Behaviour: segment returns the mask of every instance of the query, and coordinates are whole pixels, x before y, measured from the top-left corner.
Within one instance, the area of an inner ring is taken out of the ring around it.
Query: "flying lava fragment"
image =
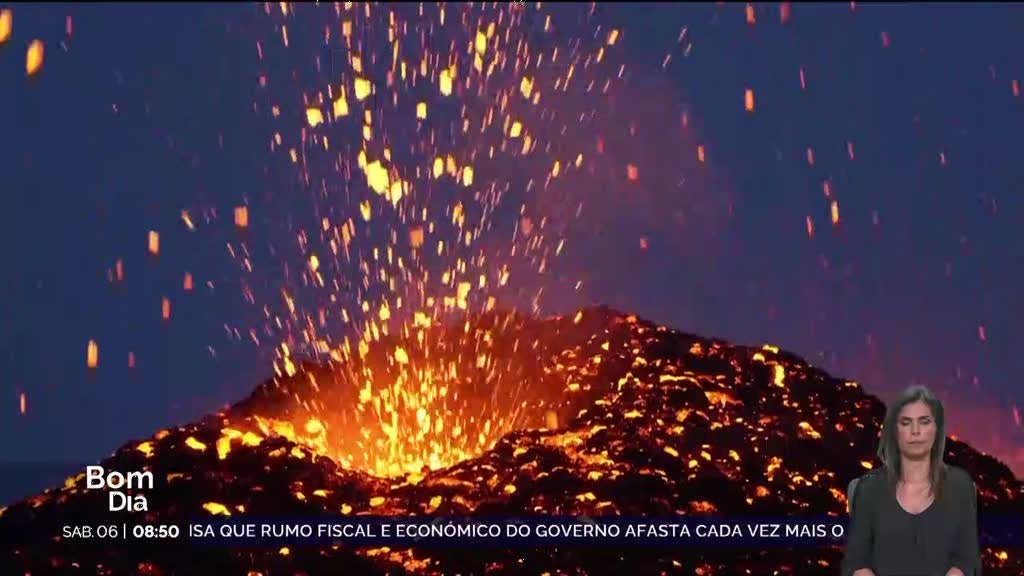
[[[0,10],[0,44],[2,44],[10,38],[12,30],[12,21],[13,19],[11,10],[7,9]]]
[[[248,228],[248,208],[245,206],[239,206],[234,208],[234,219],[236,227],[241,228]]]
[[[367,98],[372,92],[372,85],[369,80],[362,78],[357,78],[354,85],[354,89],[357,100],[361,101]]]
[[[439,81],[441,93],[446,96],[450,96],[452,92],[452,78],[448,69],[443,69],[440,73],[440,77]]]
[[[93,369],[98,366],[98,345],[94,340],[90,340],[87,345],[87,367]]]
[[[29,45],[26,57],[26,72],[29,76],[36,75],[41,68],[43,63],[44,47],[42,42],[38,40],[33,40]]]
[[[322,123],[323,123],[323,116],[321,112],[318,108],[308,108],[306,111],[307,116],[307,120],[310,127],[315,127]]]

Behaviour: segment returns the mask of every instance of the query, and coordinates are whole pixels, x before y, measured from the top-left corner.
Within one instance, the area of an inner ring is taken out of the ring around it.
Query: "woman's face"
[[[907,459],[916,460],[926,459],[929,455],[935,440],[937,427],[930,408],[924,401],[916,401],[903,407],[897,419],[898,442],[901,455]]]

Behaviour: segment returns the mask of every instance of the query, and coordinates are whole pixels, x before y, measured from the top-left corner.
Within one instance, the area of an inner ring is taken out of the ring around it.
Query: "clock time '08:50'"
[[[180,534],[180,530],[179,526],[173,524],[167,525],[145,524],[138,524],[131,527],[131,537],[138,539],[173,539],[178,538]]]

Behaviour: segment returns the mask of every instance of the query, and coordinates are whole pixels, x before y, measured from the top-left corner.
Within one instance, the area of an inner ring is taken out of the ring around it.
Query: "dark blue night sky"
[[[609,145],[616,165],[638,164],[639,182],[607,182],[593,192],[557,274],[585,280],[580,292],[553,289],[544,311],[559,313],[601,302],[681,330],[757,345],[770,343],[793,351],[836,375],[855,379],[884,399],[911,382],[929,384],[947,403],[952,433],[1024,470],[1024,438],[1015,406],[1024,406],[1021,324],[1024,267],[1021,141],[1024,99],[1012,83],[1024,80],[1024,10],[1014,5],[794,5],[785,24],[777,4],[754,4],[755,24],[748,24],[743,3],[723,5],[600,5],[599,21],[622,30],[619,51],[630,72],[604,125],[637,129],[631,145]],[[96,460],[130,439],[200,416],[238,399],[272,372],[268,351],[228,337],[225,328],[259,322],[258,310],[241,300],[238,265],[224,250],[238,232],[223,224],[190,234],[182,224],[181,209],[198,205],[215,208],[227,222],[233,206],[253,201],[253,236],[270,233],[289,211],[261,212],[258,199],[302,216],[302,193],[267,149],[273,125],[253,111],[260,73],[277,73],[256,58],[256,42],[273,31],[261,5],[12,5],[13,35],[0,46],[0,263],[0,461]],[[25,49],[36,37],[46,44],[42,71],[26,77]],[[86,369],[86,344],[100,343],[99,368]],[[160,256],[147,254],[147,231],[161,230]],[[121,258],[125,281],[111,284],[106,275]],[[825,181],[839,206],[839,224],[832,223]],[[182,273],[188,269],[196,280],[192,293],[182,292]],[[172,299],[171,320],[161,319],[161,297]],[[754,111],[744,110],[744,90],[755,94]],[[697,162],[697,144],[704,145],[706,163]],[[557,6],[566,15],[589,8]]]

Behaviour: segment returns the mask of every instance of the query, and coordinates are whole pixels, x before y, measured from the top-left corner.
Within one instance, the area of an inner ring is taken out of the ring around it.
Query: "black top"
[[[978,543],[976,489],[974,483],[965,471],[949,465],[941,496],[922,512],[915,515],[904,510],[888,485],[884,471],[880,470],[865,476],[857,483],[842,569],[842,576],[849,576],[858,569],[871,568],[876,576],[944,576],[954,565],[968,576],[980,576],[980,556]]]

